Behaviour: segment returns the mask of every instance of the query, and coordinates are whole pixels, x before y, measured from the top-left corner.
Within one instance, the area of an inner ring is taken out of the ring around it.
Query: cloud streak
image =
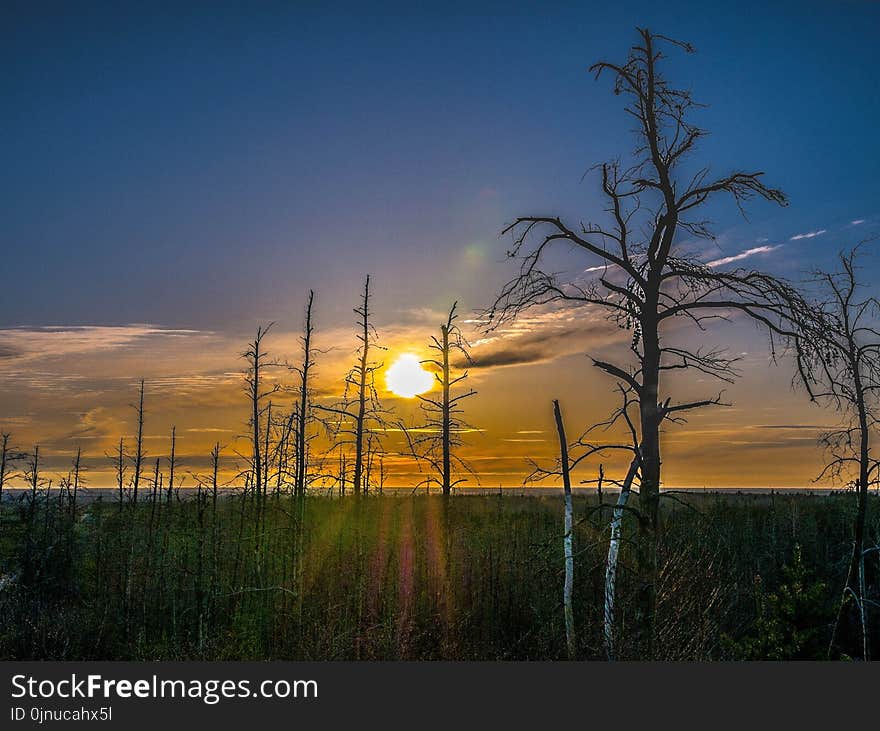
[[[820,236],[826,233],[826,228],[795,235],[789,238],[792,241],[802,240],[805,239],[809,239]]]
[[[738,254],[724,257],[707,262],[706,266],[713,268],[724,265],[743,260],[756,255],[769,253],[782,247],[782,245],[776,245],[768,246],[764,245],[746,250]]]

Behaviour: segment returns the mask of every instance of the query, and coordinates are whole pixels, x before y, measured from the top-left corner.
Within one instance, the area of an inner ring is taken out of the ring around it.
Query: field
[[[338,499],[242,494],[118,503],[105,498],[75,506],[58,490],[4,502],[0,538],[0,657],[7,659],[329,659],[413,659],[492,660],[565,659],[566,647],[562,605],[562,503],[557,495],[405,496]],[[656,659],[824,659],[850,556],[854,495],[748,494],[671,494],[664,504],[654,649]],[[578,659],[603,659],[602,614],[610,506],[599,507],[596,495],[575,497],[575,560],[574,607]],[[639,659],[630,641],[636,581],[630,570],[636,526],[629,516],[624,526],[617,618],[618,657]],[[868,520],[870,538],[880,531],[880,500],[872,495]]]

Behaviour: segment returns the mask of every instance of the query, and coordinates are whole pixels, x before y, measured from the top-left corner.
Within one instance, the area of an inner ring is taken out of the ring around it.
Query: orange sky
[[[78,444],[88,458],[89,485],[112,485],[111,465],[106,456],[122,435],[130,442],[135,429],[134,401],[139,377],[146,378],[146,447],[151,459],[168,454],[168,433],[176,425],[183,472],[204,472],[212,443],[221,442],[227,474],[237,471],[235,452],[248,452],[245,439],[248,406],[242,386],[243,351],[247,336],[133,325],[114,327],[0,330],[0,401],[4,405],[0,425],[21,449],[39,442],[48,472],[63,473]],[[571,439],[589,425],[606,417],[616,402],[612,381],[592,367],[586,354],[626,359],[626,335],[588,310],[536,311],[510,327],[487,336],[464,324],[475,363],[467,383],[479,393],[467,401],[467,420],[479,430],[467,435],[462,455],[471,463],[483,486],[519,486],[530,471],[529,458],[551,466],[556,448],[550,400],[560,398]],[[823,425],[834,424],[836,416],[820,409],[790,387],[791,363],[770,364],[764,337],[746,322],[722,325],[702,337],[741,355],[742,378],[725,389],[724,400],[733,405],[693,412],[685,425],[668,425],[663,435],[665,486],[754,487],[807,487],[822,465],[816,439]],[[438,310],[415,308],[405,312],[378,312],[377,325],[386,365],[404,351],[427,357],[428,340],[445,316]],[[353,328],[322,329],[318,297],[316,347],[321,348],[316,383],[318,403],[330,404],[341,394],[343,376],[353,359],[355,344]],[[387,435],[389,485],[412,485],[416,474],[399,432]],[[265,341],[272,356],[294,362],[299,358],[297,322],[279,322]],[[668,379],[665,387],[674,400],[716,395],[722,385],[703,378]],[[386,390],[380,373],[381,397],[396,417],[413,423],[415,400],[398,398]],[[612,478],[622,461],[610,455],[581,464],[576,480],[594,479],[600,460]],[[281,368],[272,376],[292,386],[295,376]]]

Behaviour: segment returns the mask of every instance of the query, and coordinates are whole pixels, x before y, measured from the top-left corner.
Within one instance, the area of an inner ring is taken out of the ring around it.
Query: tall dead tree
[[[166,500],[166,504],[170,506],[175,485],[175,471],[177,466],[176,455],[176,426],[172,424],[170,443],[170,454],[168,459],[169,469],[169,476]]]
[[[340,448],[347,444],[354,447],[354,458],[352,488],[356,497],[364,492],[368,438],[370,433],[384,430],[387,411],[381,405],[375,383],[375,374],[383,365],[374,359],[373,350],[384,350],[378,343],[378,335],[371,321],[370,299],[371,295],[370,288],[371,277],[367,275],[361,303],[354,311],[357,316],[357,339],[359,343],[356,364],[346,375],[343,399],[339,405],[330,407],[315,405],[316,409],[335,415],[333,433]]]
[[[25,480],[31,489],[29,507],[29,515],[32,517],[36,510],[38,489],[44,483],[40,475],[40,468],[39,445],[35,445],[33,453],[29,457],[25,474]]]
[[[73,462],[72,479],[72,494],[70,504],[70,509],[73,520],[76,520],[77,502],[79,489],[84,486],[84,481],[82,477],[83,468],[81,456],[81,447],[77,446],[76,454]]]
[[[466,366],[470,361],[467,345],[459,327],[455,324],[457,303],[454,303],[445,322],[440,325],[440,337],[432,336],[429,347],[436,355],[420,362],[431,367],[434,372],[435,382],[439,389],[438,395],[418,395],[423,421],[417,428],[405,430],[413,456],[421,463],[427,464],[430,468],[427,476],[419,485],[438,484],[441,488],[442,494],[448,497],[455,486],[467,481],[466,477],[455,478],[455,473],[463,471],[473,475],[473,469],[454,451],[463,445],[462,434],[471,428],[464,420],[461,401],[476,394],[472,389],[457,394],[454,389],[468,378],[468,371],[455,368],[458,362]]]
[[[870,601],[867,597],[865,572],[867,507],[870,484],[877,484],[880,464],[874,455],[873,440],[880,418],[880,333],[876,327],[880,304],[875,297],[866,296],[857,277],[857,259],[859,247],[838,255],[840,269],[834,272],[815,271],[813,279],[819,286],[821,315],[798,341],[799,374],[812,400],[832,406],[843,416],[841,426],[822,435],[821,441],[831,459],[818,477],[848,481],[856,491],[857,507],[853,527],[853,546],[846,577],[842,600],[831,642],[832,650],[839,639],[843,650],[852,651],[851,631],[838,632],[842,624],[851,625],[849,609],[854,606],[861,630],[860,652],[865,660],[871,659],[871,646],[866,615]]]
[[[574,568],[573,539],[573,507],[567,438],[563,419],[558,400],[553,400],[554,415],[560,448],[560,462],[564,493],[564,530],[563,541],[565,574],[563,588],[563,604],[568,658],[573,660],[576,656],[576,640],[572,600]]]
[[[661,73],[662,48],[674,47],[692,53],[690,46],[640,28],[638,40],[623,63],[599,62],[590,69],[598,76],[611,74],[615,93],[627,100],[625,112],[636,121],[638,141],[627,164],[618,160],[597,166],[610,223],[569,224],[554,215],[521,216],[503,230],[514,238],[509,256],[520,261],[519,273],[505,285],[487,314],[487,329],[494,329],[534,306],[596,307],[612,322],[631,333],[631,358],[618,364],[595,359],[593,365],[631,388],[639,402],[638,438],[641,479],[639,509],[644,515],[638,565],[641,584],[638,610],[643,658],[651,658],[660,524],[661,424],[697,408],[720,403],[718,396],[675,404],[664,392],[662,375],[673,369],[695,370],[727,382],[736,376],[735,361],[722,350],[690,348],[667,342],[673,321],[703,330],[709,322],[738,311],[765,327],[775,338],[789,339],[795,330],[790,321],[805,317],[806,306],[798,292],[782,281],[750,269],[724,270],[724,261],[707,262],[679,243],[682,236],[713,238],[700,208],[719,195],[729,195],[739,207],[754,197],[785,206],[785,194],[762,183],[763,172],[737,172],[711,179],[708,165],[689,175],[682,165],[705,133],[689,119],[696,105],[689,91],[671,86]],[[557,248],[572,249],[584,258],[576,264],[578,273],[565,277],[544,270],[547,253]]]
[[[137,416],[137,428],[135,448],[135,453],[132,458],[134,470],[132,481],[132,502],[137,505],[139,484],[145,455],[143,444],[144,412],[144,380],[141,378],[139,389],[139,397],[138,404],[134,406]]]
[[[279,390],[279,384],[273,384],[265,388],[264,383],[266,369],[278,364],[270,359],[263,342],[274,323],[270,323],[266,326],[259,326],[255,336],[241,356],[246,360],[247,365],[244,375],[245,389],[250,405],[250,411],[248,424],[250,433],[251,453],[246,458],[249,462],[251,482],[255,497],[262,502],[265,497],[266,486],[264,469],[263,418],[270,406],[264,404],[267,398]],[[272,426],[266,424],[266,433]]]
[[[298,496],[305,496],[308,480],[308,459],[307,454],[308,442],[307,431],[310,423],[311,405],[311,378],[313,378],[314,360],[312,337],[314,330],[312,315],[314,292],[310,289],[306,310],[304,329],[301,341],[303,354],[302,365],[293,369],[298,373],[300,382],[298,387],[297,400],[295,438],[295,491]]]
[[[116,452],[112,454],[107,454],[108,458],[112,459],[114,466],[118,492],[118,507],[121,512],[124,501],[125,482],[126,474],[125,449],[124,438],[120,437]]]

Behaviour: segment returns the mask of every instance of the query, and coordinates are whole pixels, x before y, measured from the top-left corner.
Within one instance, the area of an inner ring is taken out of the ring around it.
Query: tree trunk
[[[563,602],[568,659],[574,660],[576,656],[576,641],[572,602],[573,580],[573,510],[567,441],[562,417],[558,400],[553,400],[553,407],[560,446],[561,464],[564,492],[564,506],[565,504],[563,545],[564,551],[565,573],[563,591]]]
[[[630,496],[632,483],[638,470],[638,456],[632,461],[624,481],[616,504],[612,512],[609,547],[606,566],[604,614],[604,637],[608,659],[612,660],[616,659],[615,614],[616,590],[616,580],[620,546],[622,523],[626,505]]]
[[[444,496],[448,497],[451,492],[451,435],[450,390],[449,347],[449,326],[443,324],[441,328],[442,338],[442,361],[443,379],[442,384],[443,390],[442,399],[442,491]]]
[[[653,623],[656,606],[656,585],[660,531],[660,518],[659,503],[661,472],[659,430],[662,417],[659,402],[660,347],[656,323],[648,323],[643,335],[644,356],[642,366],[642,388],[639,397],[641,426],[639,508],[642,518],[638,540],[637,560],[639,588],[637,606],[639,641],[644,661],[653,659]]]

